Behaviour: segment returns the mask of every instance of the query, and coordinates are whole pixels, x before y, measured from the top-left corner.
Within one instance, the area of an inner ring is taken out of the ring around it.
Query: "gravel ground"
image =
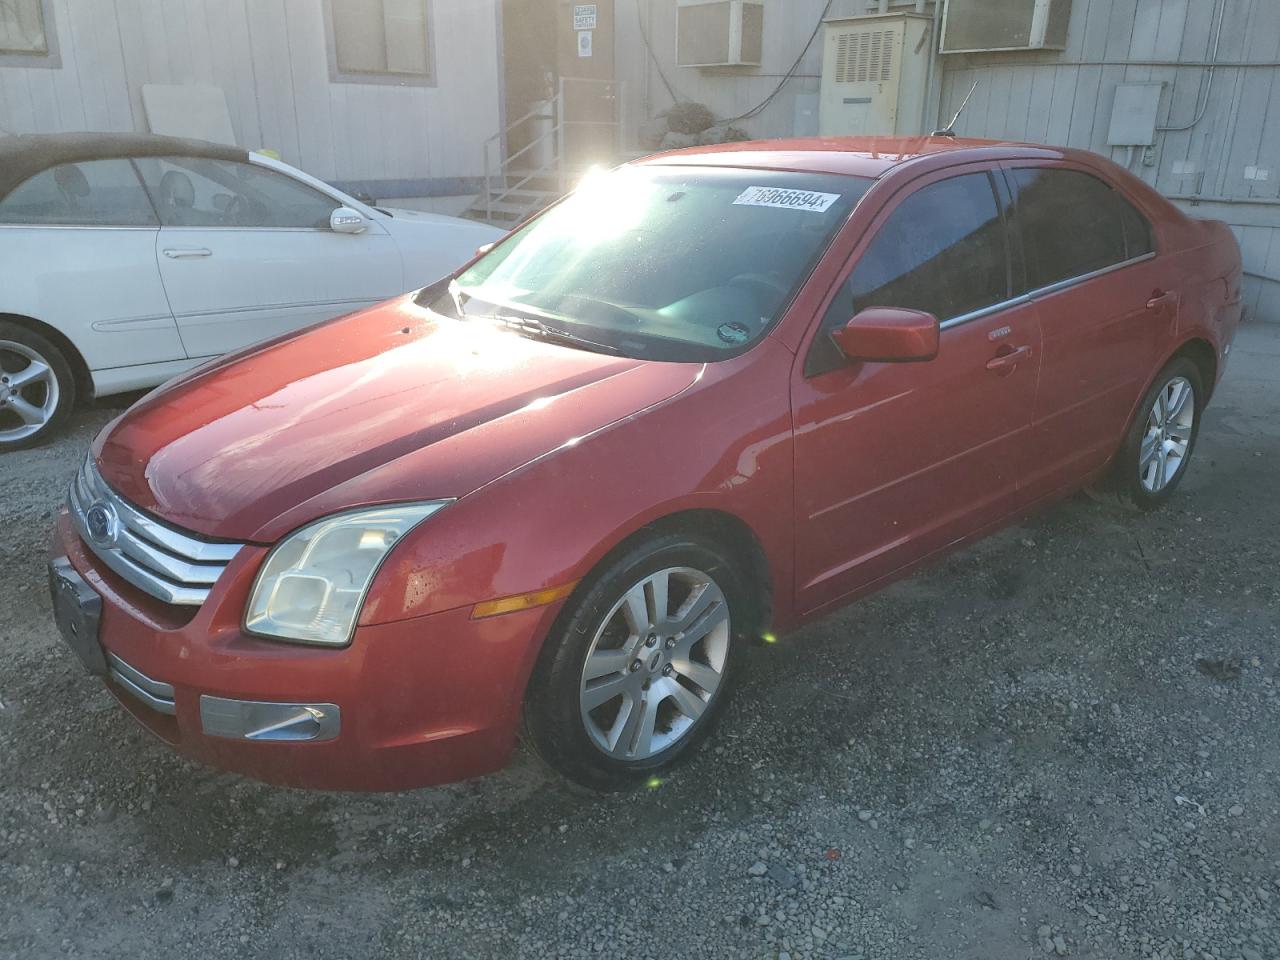
[[[61,646],[50,621],[43,563],[52,515],[89,439],[115,411],[87,410],[60,442],[1,460],[0,707],[0,957],[574,957],[1007,958],[1075,956],[1280,959],[1280,496],[1280,326],[1244,329],[1225,383],[1206,417],[1196,460],[1178,498],[1160,514],[1138,517],[1080,496],[752,656],[738,698],[704,754],[660,785],[622,798],[573,793],[522,754],[506,772],[471,784],[398,795],[362,796],[284,791],[189,765],[143,734]]]

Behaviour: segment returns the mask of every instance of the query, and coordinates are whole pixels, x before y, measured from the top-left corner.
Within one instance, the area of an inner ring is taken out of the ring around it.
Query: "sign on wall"
[[[578,56],[581,58],[590,58],[593,54],[593,31],[586,30],[578,32]]]
[[[597,18],[598,4],[576,4],[573,11],[574,23],[574,29],[578,31],[589,31],[597,28]]]

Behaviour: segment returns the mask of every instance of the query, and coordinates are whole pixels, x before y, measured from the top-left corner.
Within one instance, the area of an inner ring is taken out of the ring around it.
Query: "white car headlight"
[[[349,643],[367,592],[380,565],[395,543],[415,526],[450,502],[436,501],[374,508],[341,514],[319,520],[291,534],[272,549],[258,575],[245,613],[245,627],[252,633],[284,640],[338,646]]]

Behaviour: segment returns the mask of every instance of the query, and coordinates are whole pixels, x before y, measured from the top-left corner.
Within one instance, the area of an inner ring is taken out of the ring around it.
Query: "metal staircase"
[[[622,156],[621,82],[560,78],[555,96],[541,103],[484,142],[484,189],[465,215],[498,226],[512,227],[534,215],[566,193],[591,164],[574,164],[566,144],[569,133],[575,127],[612,127],[615,155],[608,160],[615,161]],[[615,105],[612,120],[578,119],[566,116],[566,88],[569,84],[606,86]],[[507,144],[517,137],[528,140],[523,146],[508,155]]]

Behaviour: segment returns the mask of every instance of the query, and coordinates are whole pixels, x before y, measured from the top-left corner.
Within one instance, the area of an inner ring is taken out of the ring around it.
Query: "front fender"
[[[583,438],[574,440],[468,495],[430,519],[398,546],[380,571],[363,609],[362,625],[393,621],[562,585],[584,578],[622,540],[659,519],[686,510],[717,510],[742,520],[754,533],[768,560],[775,613],[784,622],[791,609],[793,544],[791,422],[787,383],[793,356],[769,338],[743,357],[710,365],[701,381],[681,394]]]

